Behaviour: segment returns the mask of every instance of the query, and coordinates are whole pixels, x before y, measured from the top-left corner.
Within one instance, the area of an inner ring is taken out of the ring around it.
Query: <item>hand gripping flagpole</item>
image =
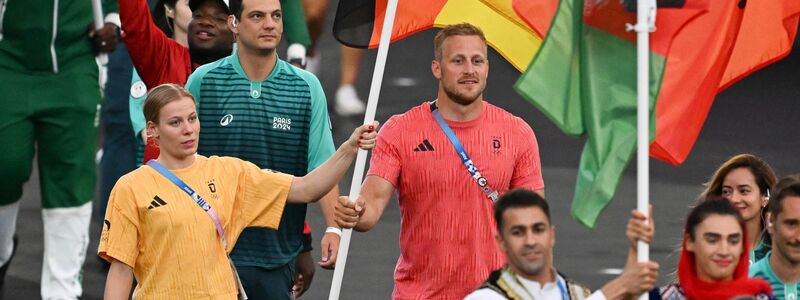
[[[101,30],[104,26],[103,13],[102,9],[101,0],[92,0],[93,18],[93,24],[96,31]],[[99,71],[99,80],[101,91],[104,90],[105,85],[106,81],[106,68],[108,61],[108,55],[105,53],[99,53],[97,59],[98,57]]]
[[[397,8],[398,0],[389,0],[387,6],[379,44],[377,56],[364,119],[364,124],[371,124],[374,120],[387,57],[389,44]],[[329,296],[329,300],[338,300],[342,282],[352,233],[352,229],[345,229],[343,231]],[[356,201],[360,193],[361,185],[366,162],[367,151],[359,149],[357,155],[353,177],[350,189],[349,197],[351,201]]]
[[[655,30],[656,0],[637,0],[637,24],[628,28],[636,31],[637,35],[637,210],[646,216],[650,223],[649,210],[649,146],[650,142],[649,135],[649,33]],[[637,241],[637,262],[643,262],[649,261],[649,244],[642,241]],[[649,295],[645,292],[638,299],[647,300]]]

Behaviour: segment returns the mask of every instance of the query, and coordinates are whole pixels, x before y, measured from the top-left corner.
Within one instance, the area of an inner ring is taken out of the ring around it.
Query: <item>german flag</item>
[[[483,30],[489,44],[516,68],[521,71],[526,68],[541,45],[545,30],[555,12],[557,0],[456,0],[400,0],[398,6],[391,39],[392,42],[432,27],[443,27],[448,25],[466,22],[479,27]],[[388,0],[349,0],[339,2],[333,29],[335,38],[345,45],[357,48],[377,48]],[[515,12],[515,5],[522,7],[516,9],[525,11],[528,18],[533,19],[542,30],[527,25]]]

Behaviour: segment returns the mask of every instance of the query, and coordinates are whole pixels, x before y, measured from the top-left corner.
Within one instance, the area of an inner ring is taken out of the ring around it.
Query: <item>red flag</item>
[[[655,139],[650,148],[651,156],[678,166],[686,159],[698,136],[716,95],[721,90],[757,70],[788,55],[797,32],[800,13],[800,1],[793,0],[746,1],[740,0],[739,5],[744,7],[744,15],[741,21],[731,20],[726,31],[717,31],[703,25],[687,28],[690,37],[676,40],[668,60],[665,76],[658,99],[656,110],[656,132]],[[731,31],[737,34],[731,36]]]
[[[556,10],[558,6],[559,0],[529,1],[531,0],[513,0],[512,4],[515,11],[539,36],[544,37],[546,34]]]

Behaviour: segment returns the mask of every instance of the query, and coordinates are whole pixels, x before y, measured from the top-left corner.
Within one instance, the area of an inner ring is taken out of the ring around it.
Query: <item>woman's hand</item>
[[[650,214],[649,222],[647,217],[636,209],[632,210],[630,219],[629,220],[626,231],[626,237],[628,238],[631,249],[637,249],[637,241],[642,241],[648,244],[652,244],[653,237],[655,232],[655,228],[652,216],[652,206],[650,206]]]
[[[373,121],[372,124],[365,124],[361,126],[356,128],[349,138],[345,143],[350,146],[356,153],[358,149],[369,150],[375,147],[377,136],[377,130],[379,123],[378,121]]]

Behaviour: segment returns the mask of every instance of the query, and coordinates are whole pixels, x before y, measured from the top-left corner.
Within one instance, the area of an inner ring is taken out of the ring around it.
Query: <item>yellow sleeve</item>
[[[239,204],[241,215],[241,222],[237,222],[241,228],[236,228],[242,230],[247,227],[265,227],[278,229],[284,207],[286,203],[290,187],[294,176],[270,170],[264,170],[260,169],[254,164],[244,161],[240,161],[242,165],[242,170],[236,195],[236,200]]]
[[[138,248],[138,231],[139,225],[134,193],[127,181],[123,176],[115,185],[110,194],[107,208],[104,219],[102,232],[97,255],[110,262],[112,258],[124,263],[133,268],[139,253]]]

